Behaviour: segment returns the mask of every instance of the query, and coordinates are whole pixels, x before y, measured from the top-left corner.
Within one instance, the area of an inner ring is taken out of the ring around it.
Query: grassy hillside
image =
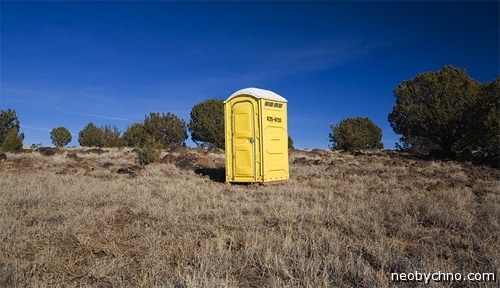
[[[135,163],[135,153],[130,149],[46,149],[6,155],[0,166],[0,287],[48,286],[139,287],[388,287],[399,284],[391,282],[390,272],[491,272],[500,277],[500,170],[466,163],[424,161],[394,152],[374,152],[356,156],[346,153],[319,150],[290,152],[291,179],[279,185],[231,185],[220,182],[223,178],[224,155],[220,152],[180,149],[162,153],[162,162],[143,167]],[[462,287],[464,283],[431,283],[429,287]],[[492,283],[475,283],[474,286],[491,287]],[[403,286],[419,285],[411,282]]]

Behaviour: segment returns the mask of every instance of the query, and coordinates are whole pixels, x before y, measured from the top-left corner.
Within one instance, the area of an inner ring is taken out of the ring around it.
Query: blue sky
[[[1,1],[0,54],[1,66],[0,109],[15,109],[21,124],[21,130],[25,135],[24,145],[39,144],[51,146],[50,131],[57,126],[66,126],[74,136],[70,146],[78,144],[78,134],[90,121],[98,126],[115,125],[123,132],[131,123],[142,122],[149,112],[172,112],[189,123],[191,107],[209,98],[225,99],[235,91],[248,87],[257,87],[271,90],[288,99],[288,128],[297,148],[328,148],[329,126],[349,117],[368,117],[382,128],[384,148],[393,148],[400,136],[393,132],[386,118],[395,103],[393,92],[398,84],[423,72],[436,71],[447,65],[466,69],[469,76],[483,83],[499,77],[499,1],[443,1],[403,2],[387,1],[254,2],[88,1]],[[189,138],[187,145],[194,145]]]

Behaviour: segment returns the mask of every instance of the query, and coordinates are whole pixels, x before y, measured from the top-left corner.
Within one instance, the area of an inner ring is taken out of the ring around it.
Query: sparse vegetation
[[[390,281],[390,273],[447,271],[452,273],[485,272],[500,276],[500,170],[468,163],[427,161],[403,150],[424,154],[436,149],[447,155],[474,150],[498,160],[500,118],[498,111],[500,79],[481,85],[467,76],[464,70],[446,67],[436,73],[424,73],[409,81],[404,81],[395,91],[396,105],[388,118],[396,133],[402,134],[400,151],[380,151],[382,130],[367,118],[349,118],[331,127],[330,141],[334,151],[316,150],[308,152],[293,149],[293,139],[288,136],[291,179],[279,185],[225,185],[224,152],[217,149],[191,149],[184,147],[187,136],[187,123],[173,114],[150,113],[142,123],[135,123],[128,127],[123,136],[116,126],[107,125],[100,128],[90,122],[79,134],[80,149],[60,149],[71,141],[71,135],[64,126],[52,129],[51,138],[57,149],[34,144],[31,149],[21,149],[24,136],[19,130],[19,122],[14,110],[0,111],[0,149],[8,153],[0,153],[0,287],[92,286],[134,287],[390,287],[399,285]],[[189,129],[198,145],[224,148],[218,111],[222,100],[207,101],[193,107]],[[442,283],[431,282],[429,287],[441,287]],[[353,154],[339,151],[369,150]],[[452,287],[461,283],[444,283]]]
[[[136,165],[136,153],[130,148],[27,150],[23,153],[6,153],[0,167],[0,287],[48,286],[175,287],[390,287],[398,285],[390,281],[390,272],[491,272],[500,275],[500,170],[468,163],[425,161],[401,152],[368,151],[359,156],[337,151],[314,150],[310,152],[295,150],[290,152],[290,179],[281,185],[261,186],[227,185],[209,179],[225,165],[223,152],[180,147],[162,152],[160,162],[141,167]],[[459,286],[464,283],[431,283],[428,287]],[[493,283],[477,283],[486,287]]]

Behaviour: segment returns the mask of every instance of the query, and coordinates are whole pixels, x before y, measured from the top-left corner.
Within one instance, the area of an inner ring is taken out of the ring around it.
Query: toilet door
[[[255,112],[254,102],[247,100],[243,100],[234,103],[231,108],[232,140],[232,155],[233,159],[232,163],[233,181],[240,182],[256,182],[256,153]]]

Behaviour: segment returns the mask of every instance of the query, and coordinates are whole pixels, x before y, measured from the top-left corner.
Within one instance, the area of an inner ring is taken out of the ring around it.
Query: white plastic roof
[[[231,99],[237,96],[242,95],[249,95],[260,99],[260,98],[278,101],[287,102],[287,100],[283,97],[269,90],[268,90],[250,87],[252,88],[245,88],[237,91],[230,96],[225,102],[225,103],[229,101]]]

